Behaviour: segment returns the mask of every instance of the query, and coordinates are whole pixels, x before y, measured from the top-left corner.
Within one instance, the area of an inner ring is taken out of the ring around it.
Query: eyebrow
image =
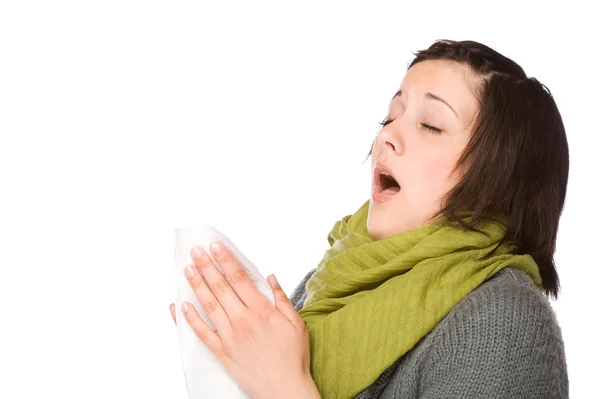
[[[449,107],[458,119],[459,119],[459,117],[456,111],[452,108],[448,102],[447,102],[442,98],[436,95],[429,92],[428,91],[425,95],[426,98],[439,101],[443,103]],[[400,97],[402,94],[402,90],[398,90],[392,99],[392,100],[397,97]]]

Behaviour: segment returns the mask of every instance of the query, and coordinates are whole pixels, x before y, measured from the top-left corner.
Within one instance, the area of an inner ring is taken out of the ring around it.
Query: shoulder
[[[507,268],[499,272],[460,301],[430,334],[423,356],[419,387],[422,397],[452,397],[451,393],[459,395],[469,392],[469,397],[519,397],[562,398],[568,396],[568,384],[562,335],[554,312],[548,300],[525,273],[517,269]]]
[[[449,339],[467,344],[473,344],[460,339],[476,335],[482,338],[490,339],[499,346],[506,345],[524,345],[537,343],[542,335],[554,339],[553,343],[558,344],[561,339],[561,333],[555,313],[549,301],[542,291],[537,288],[531,279],[525,272],[511,268],[505,268],[497,273],[490,279],[473,291],[454,307],[450,313],[439,323],[435,339],[439,343]],[[508,341],[518,338],[527,338],[532,339],[521,343],[512,343]]]
[[[517,329],[509,329],[502,326],[501,331],[508,334],[528,331],[533,326],[538,327],[539,323],[549,326],[557,326],[557,321],[554,312],[548,300],[541,290],[537,288],[529,276],[522,271],[511,268],[505,268],[474,290],[455,306],[449,314],[442,320],[441,325],[467,321],[469,325],[485,327],[492,325],[500,325],[505,326],[506,322],[518,323]]]

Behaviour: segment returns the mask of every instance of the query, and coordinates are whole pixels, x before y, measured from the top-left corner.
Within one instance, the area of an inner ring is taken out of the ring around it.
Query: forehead
[[[474,89],[476,86],[476,78],[472,71],[466,66],[453,61],[441,60],[430,60],[420,62],[411,67],[406,74],[403,80],[400,88],[403,92],[402,96],[416,97],[420,99],[424,97],[425,93],[431,93],[442,98],[450,104],[457,112],[462,123],[467,123],[471,120],[478,108],[478,102],[474,94]]]

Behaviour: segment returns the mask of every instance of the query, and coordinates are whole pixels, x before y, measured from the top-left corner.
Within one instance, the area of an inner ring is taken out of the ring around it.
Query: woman
[[[336,222],[327,239],[331,246],[318,266],[307,274],[289,298],[309,332],[311,378],[323,398],[568,398],[568,379],[561,331],[547,297],[558,296],[559,282],[553,259],[558,225],[565,198],[569,164],[567,142],[562,119],[549,90],[534,78],[528,78],[520,66],[488,47],[473,41],[457,42],[443,40],[416,54],[400,87],[390,102],[388,113],[370,151],[373,182],[372,197],[354,213]]]

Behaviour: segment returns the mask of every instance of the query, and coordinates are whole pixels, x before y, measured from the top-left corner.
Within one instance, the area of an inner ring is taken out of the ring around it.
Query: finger
[[[198,338],[216,355],[220,355],[223,351],[223,346],[219,335],[209,327],[199,315],[193,305],[187,301],[182,304],[182,310],[186,320],[192,328]]]
[[[176,318],[175,305],[176,304],[172,303],[169,306],[170,312],[172,316],[174,323],[177,324]]]
[[[185,273],[190,285],[206,314],[217,330],[222,335],[230,333],[232,330],[231,324],[228,316],[218,300],[212,292],[202,276],[199,273],[195,265],[191,264],[186,266]]]
[[[275,302],[275,306],[299,331],[307,326],[306,325],[303,320],[298,313],[291,302],[288,297],[279,284],[274,274],[272,274],[266,278],[272,289],[274,296]]]
[[[248,307],[257,308],[270,306],[270,304],[263,294],[259,291],[247,270],[243,267],[226,246],[214,241],[210,247],[213,256],[223,271],[231,286],[241,301]]]
[[[242,302],[219,269],[215,266],[208,253],[198,246],[192,252],[192,257],[207,286],[208,286],[231,321],[239,318],[247,307]]]

